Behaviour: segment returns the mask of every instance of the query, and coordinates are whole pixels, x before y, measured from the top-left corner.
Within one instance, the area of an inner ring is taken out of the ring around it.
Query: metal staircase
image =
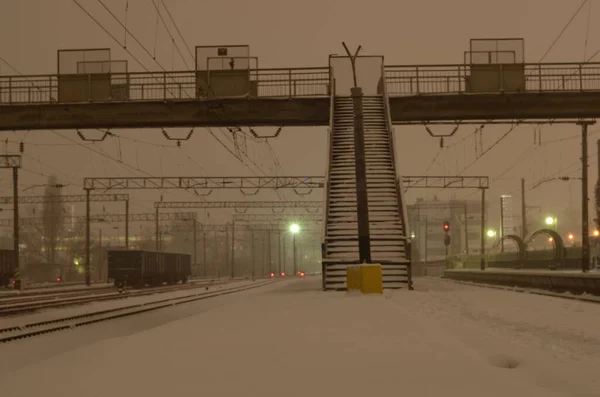
[[[412,287],[409,247],[406,228],[406,214],[401,187],[396,174],[393,132],[386,102],[387,98],[384,87],[381,95],[363,97],[364,117],[365,145],[371,250],[372,262],[382,264],[384,288],[395,288]],[[324,228],[323,265],[323,289],[346,290],[346,265],[357,264],[359,259],[358,244],[355,173],[353,101],[350,96],[338,96],[332,91],[333,118],[330,123],[329,160],[326,199],[326,216]]]

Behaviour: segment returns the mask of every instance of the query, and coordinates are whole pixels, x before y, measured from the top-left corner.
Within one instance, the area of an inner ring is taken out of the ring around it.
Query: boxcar
[[[14,267],[14,250],[6,250],[2,249],[0,252],[0,287],[7,286],[13,278],[15,270]]]
[[[127,285],[139,288],[148,285],[154,286],[164,284],[162,283],[173,284],[179,282],[185,283],[191,276],[191,255],[185,254],[158,252],[154,251],[132,250],[127,251],[119,250],[108,251],[108,277],[114,280],[116,286],[122,286]]]

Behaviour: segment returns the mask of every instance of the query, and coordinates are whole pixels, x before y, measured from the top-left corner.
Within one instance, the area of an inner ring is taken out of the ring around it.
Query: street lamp
[[[489,229],[487,232],[487,237],[492,238],[494,238],[496,235],[496,231],[492,229]]]
[[[555,230],[558,230],[558,219],[555,217],[549,216],[545,218],[545,224],[549,227],[553,225]]]
[[[298,234],[300,230],[300,226],[298,224],[294,223],[292,224],[291,224],[289,229],[292,235],[293,243],[293,269],[294,275],[296,275],[298,271],[297,266],[297,255],[296,238],[296,234]]]

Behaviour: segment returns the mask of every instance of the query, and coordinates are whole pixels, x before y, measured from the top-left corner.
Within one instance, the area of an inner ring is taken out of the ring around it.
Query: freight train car
[[[156,286],[164,283],[171,284],[179,282],[185,283],[191,276],[191,255],[183,254],[161,252],[138,250],[110,250],[107,252],[108,258],[108,275],[109,279],[113,279],[117,287],[121,287],[126,285],[140,288],[146,285]]]
[[[0,287],[4,287],[9,285],[11,281],[14,277],[15,268],[14,267],[14,251],[1,249],[0,252]]]

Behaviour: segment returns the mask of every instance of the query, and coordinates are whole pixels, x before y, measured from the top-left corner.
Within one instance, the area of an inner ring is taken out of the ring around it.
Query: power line
[[[161,13],[159,8],[156,3],[155,0],[152,0],[152,3],[157,12],[157,14],[166,30],[172,41],[172,43],[176,49],[187,69],[191,69],[190,68],[181,51],[175,40],[174,36],[171,33]]]
[[[174,26],[181,39],[185,46],[193,61],[194,63],[195,61],[195,57],[192,53],[191,48],[186,41],[184,37],[178,27],[177,24],[171,14],[164,0],[160,0],[167,14]]]
[[[538,62],[538,63],[542,63],[542,62],[553,48],[574,20],[584,6],[588,1],[589,0],[583,0],[581,4],[577,10],[571,17],[567,23],[563,28],[559,34],[552,43]]]

